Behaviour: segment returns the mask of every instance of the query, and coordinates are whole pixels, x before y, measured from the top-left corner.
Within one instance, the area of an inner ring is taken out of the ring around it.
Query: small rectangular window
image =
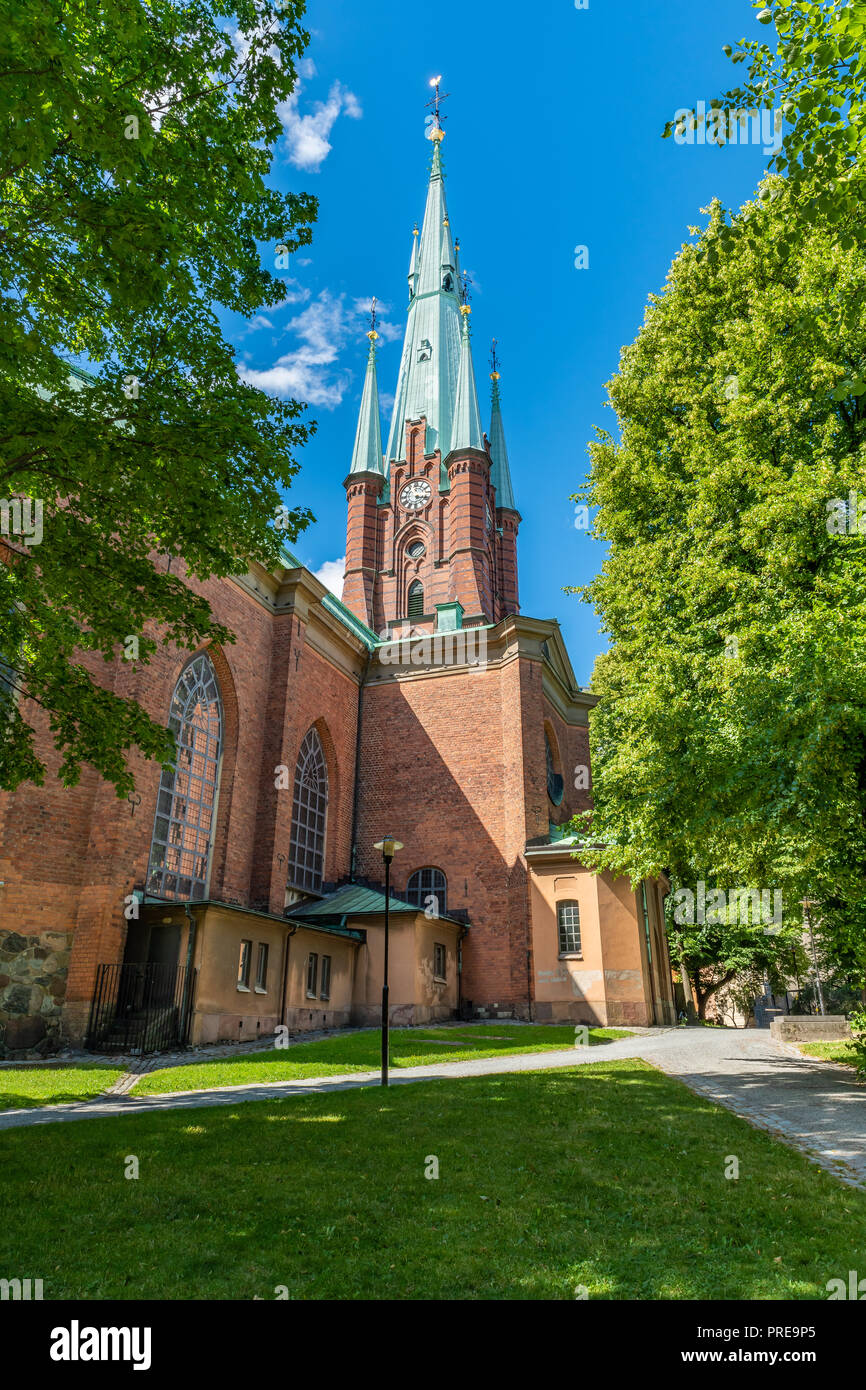
[[[330,998],[331,960],[331,956],[323,956],[321,963],[320,998],[326,1000]]]
[[[439,943],[434,943],[434,966],[433,968],[434,978],[444,981],[446,978],[446,945]]]
[[[307,976],[307,998],[316,998],[316,992],[318,969],[318,954],[310,953],[308,957]]]
[[[238,988],[248,990],[251,966],[252,948],[252,942],[249,940],[242,940],[240,944],[240,949],[237,984]]]
[[[574,901],[562,901],[558,905],[559,954],[581,954],[580,924],[578,903]]]
[[[267,943],[259,943],[258,952],[256,984],[257,991],[263,992],[267,993],[267,979],[268,959],[269,949]]]

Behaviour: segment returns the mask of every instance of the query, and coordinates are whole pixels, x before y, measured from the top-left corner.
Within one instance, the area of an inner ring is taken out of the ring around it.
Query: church
[[[375,323],[371,330],[358,427],[345,478],[347,529],[344,590],[339,600],[287,550],[276,573],[255,565],[234,579],[188,580],[238,640],[189,654],[163,645],[146,667],[99,665],[98,678],[169,725],[176,737],[176,761],[164,770],[133,753],[136,791],[126,804],[91,770],[71,789],[54,777],[0,795],[0,1056],[43,1056],[62,1047],[141,1052],[259,1038],[379,1022],[387,902],[381,839],[393,835],[400,845],[389,868],[390,1012],[394,1026],[486,1017],[628,1026],[676,1021],[662,905],[667,883],[594,875],[577,859],[567,823],[592,803],[588,720],[596,698],[578,685],[557,622],[523,616],[519,605],[518,536],[521,519],[510,470],[498,370],[492,371],[488,430],[483,429],[467,299],[447,208],[441,125],[435,119],[424,223],[413,235],[406,332],[390,429],[383,449]],[[44,718],[28,710],[52,775],[59,765]]]

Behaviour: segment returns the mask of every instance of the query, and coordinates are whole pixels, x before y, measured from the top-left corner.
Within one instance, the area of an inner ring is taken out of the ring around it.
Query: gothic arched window
[[[416,580],[409,586],[408,595],[407,616],[410,618],[418,618],[423,616],[424,612],[424,593],[423,586],[420,581]]]
[[[209,657],[202,652],[189,663],[180,676],[171,701],[169,727],[176,739],[176,761],[162,772],[154,824],[147,881],[147,892],[158,897],[201,901],[206,895],[222,738],[222,707],[215,673]]]
[[[447,882],[445,874],[437,867],[427,867],[418,870],[409,878],[406,895],[409,902],[423,910],[429,910],[431,918],[445,915],[447,910]]]
[[[302,743],[297,762],[294,787],[293,816],[288,868],[289,882],[291,886],[318,893],[322,886],[328,799],[328,784],[327,769],[319,735],[315,728],[311,728]]]

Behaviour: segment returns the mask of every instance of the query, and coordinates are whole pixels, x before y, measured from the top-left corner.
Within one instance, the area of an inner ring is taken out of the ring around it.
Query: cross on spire
[[[433,108],[433,114],[428,120],[428,125],[431,125],[431,129],[428,133],[429,138],[434,139],[444,137],[442,123],[447,117],[441,116],[440,110],[441,104],[451,95],[448,93],[442,94],[440,89],[442,80],[441,75],[431,79],[430,84],[435,90],[435,96],[424,105]]]
[[[471,301],[471,297],[468,286],[472,284],[471,279],[465,269],[460,276],[460,296],[462,305],[466,305]]]
[[[490,359],[491,374],[494,379],[498,379],[500,362],[496,351],[497,345],[497,339],[492,340]]]

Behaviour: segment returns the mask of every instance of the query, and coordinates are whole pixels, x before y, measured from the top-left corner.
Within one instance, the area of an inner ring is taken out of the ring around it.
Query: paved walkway
[[[421,1081],[553,1069],[623,1058],[639,1057],[797,1148],[843,1180],[866,1190],[866,1089],[848,1068],[803,1058],[793,1047],[772,1041],[767,1030],[647,1029],[632,1037],[596,1047],[453,1062],[440,1062],[391,1072],[392,1086]],[[378,1082],[378,1072],[363,1072],[297,1081],[287,1081],[142,1097],[120,1094],[36,1109],[0,1112],[0,1130],[91,1118],[158,1112],[178,1108],[200,1108],[360,1088]]]

